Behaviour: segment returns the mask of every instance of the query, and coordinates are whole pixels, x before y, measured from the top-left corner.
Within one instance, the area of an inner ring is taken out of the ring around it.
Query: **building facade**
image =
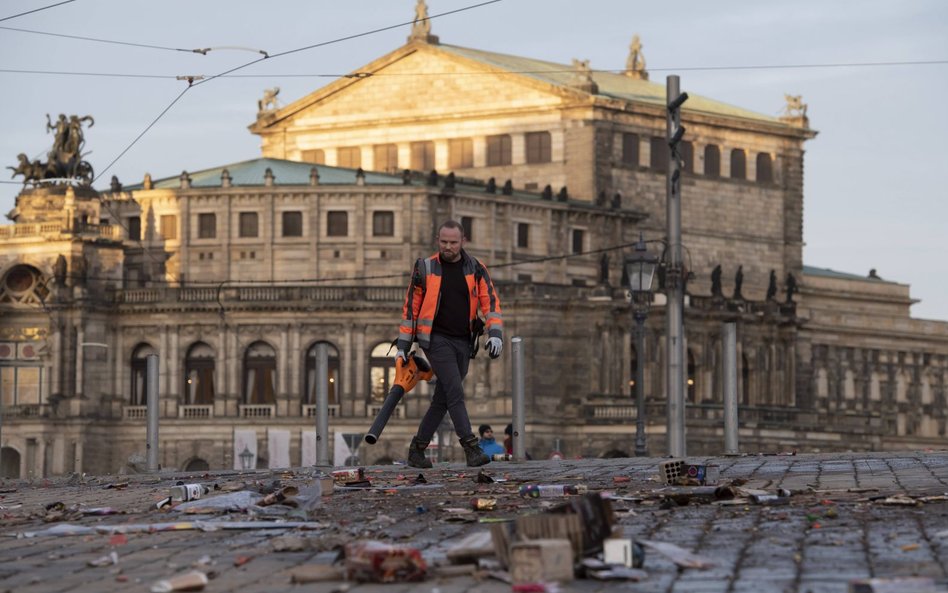
[[[327,342],[330,353],[330,430],[335,434],[360,435],[368,428],[393,378],[389,346],[395,335],[410,264],[433,251],[434,230],[446,218],[461,220],[469,234],[468,250],[486,263],[498,287],[505,315],[505,336],[525,339],[528,449],[536,458],[552,450],[556,438],[568,456],[631,451],[635,422],[632,383],[636,363],[645,364],[649,446],[653,455],[665,451],[664,304],[659,292],[648,319],[645,352],[633,349],[631,312],[622,283],[622,258],[640,234],[657,246],[664,235],[666,169],[664,85],[651,82],[632,54],[628,72],[616,74],[441,44],[418,25],[406,45],[282,109],[264,101],[250,131],[261,136],[262,158],[122,188],[116,181],[109,191],[39,183],[21,192],[10,225],[0,226],[0,357],[2,475],[32,476],[76,471],[115,472],[144,453],[147,356],[159,356],[160,464],[185,469],[238,467],[235,435],[250,432],[258,465],[311,463],[315,407],[315,345]],[[944,440],[948,370],[948,323],[912,319],[907,285],[803,266],[803,144],[817,136],[800,110],[775,119],[693,95],[682,110],[686,134],[681,213],[688,279],[685,313],[689,454],[722,451],[721,323],[737,321],[741,443],[747,451],[874,449],[933,446]],[[476,357],[466,384],[474,421],[505,425],[510,417],[510,359],[489,360]],[[378,445],[355,452],[362,463],[402,458],[432,389],[426,385],[406,397]],[[442,455],[457,453],[444,440]]]

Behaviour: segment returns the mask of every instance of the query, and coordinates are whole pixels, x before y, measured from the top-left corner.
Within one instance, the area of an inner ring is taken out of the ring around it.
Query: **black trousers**
[[[423,350],[437,379],[435,388],[430,405],[420,424],[417,435],[419,439],[426,442],[431,440],[446,413],[449,413],[459,439],[473,435],[464,399],[463,380],[467,375],[470,359],[470,344],[468,339],[437,334],[432,334],[430,346]]]

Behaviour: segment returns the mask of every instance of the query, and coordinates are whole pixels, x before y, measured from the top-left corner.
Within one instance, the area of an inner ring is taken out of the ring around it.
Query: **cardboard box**
[[[538,539],[515,543],[510,548],[510,570],[512,585],[559,581],[559,582],[570,581],[574,578],[573,559],[573,547],[569,540],[563,539]]]

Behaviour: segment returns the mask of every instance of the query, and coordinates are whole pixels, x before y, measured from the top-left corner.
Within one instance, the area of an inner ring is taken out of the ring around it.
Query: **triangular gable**
[[[478,61],[428,44],[412,43],[386,55],[351,74],[298,100],[251,126],[252,132],[264,134],[283,127],[344,126],[348,123],[371,121],[387,121],[490,113],[495,115],[506,111],[555,106],[567,101],[585,100],[588,95]]]

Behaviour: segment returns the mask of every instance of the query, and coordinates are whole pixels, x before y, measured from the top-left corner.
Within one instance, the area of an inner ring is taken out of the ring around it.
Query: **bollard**
[[[512,437],[513,449],[513,460],[522,461],[526,459],[525,433],[525,385],[523,339],[519,337],[513,337],[511,341],[512,349],[512,366],[513,380],[512,391],[513,431]]]
[[[725,322],[722,329],[723,373],[724,432],[725,439],[724,448],[724,455],[739,455],[738,434],[737,383],[736,322]]]
[[[148,472],[155,472],[159,471],[158,438],[158,420],[159,408],[158,403],[159,392],[158,355],[152,354],[147,356],[146,361],[147,376],[146,395],[147,399],[146,456]]]
[[[319,342],[316,346],[316,455],[316,466],[330,466],[329,453],[328,404],[328,344]]]

